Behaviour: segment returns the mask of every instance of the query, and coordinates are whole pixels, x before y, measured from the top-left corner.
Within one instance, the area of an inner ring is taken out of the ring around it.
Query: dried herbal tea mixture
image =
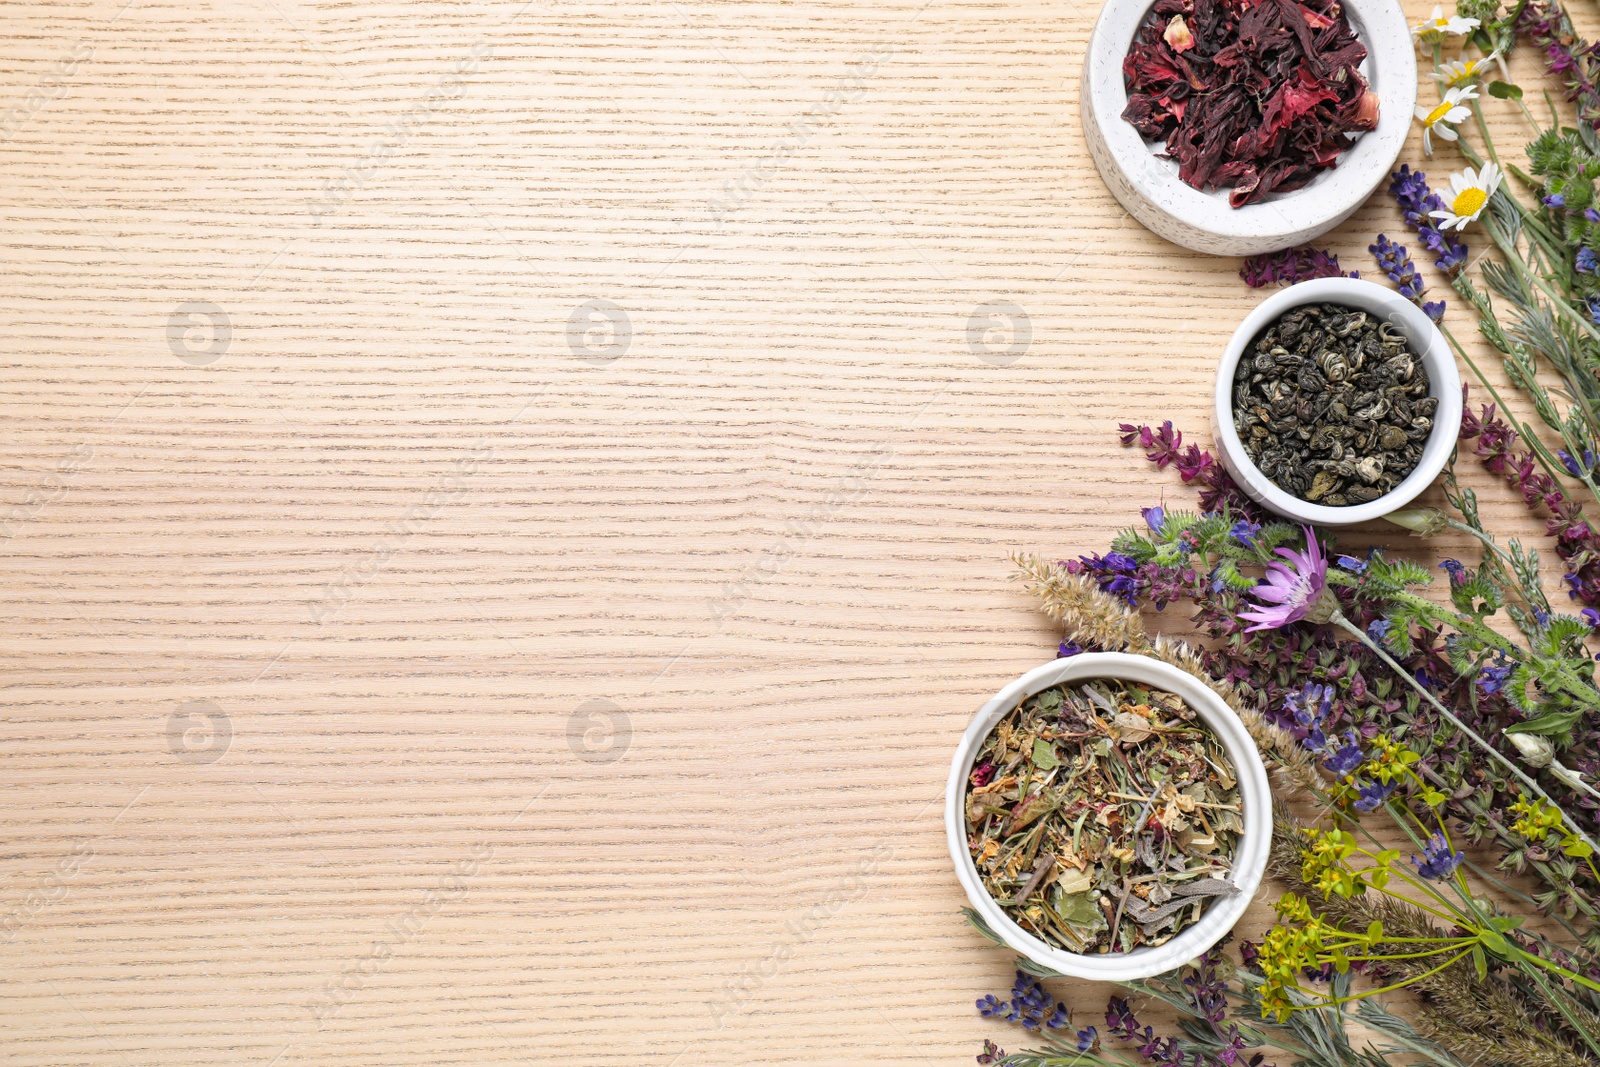
[[[1363,311],[1326,303],[1299,307],[1283,315],[1261,333],[1242,356],[1235,374],[1233,404],[1235,427],[1251,459],[1271,482],[1303,500],[1330,506],[1350,506],[1374,500],[1395,488],[1416,467],[1431,430],[1438,400],[1430,395],[1428,373],[1398,328]]]
[[[1378,100],[1358,70],[1367,53],[1335,0],[1157,0],[1137,33],[1122,66],[1129,102],[1122,116],[1148,140],[1165,143],[1165,155],[1179,162],[1179,178],[1196,189],[1231,188],[1230,203],[1235,208],[1304,186],[1322,170],[1332,168],[1355,134],[1377,128]]]
[[[1236,777],[1222,745],[1179,696],[1104,678],[1079,685],[1053,687],[1028,698],[999,721],[984,742],[969,777],[966,812],[969,848],[987,892],[1019,926],[1054,946],[1075,953],[1125,952],[1142,945],[1160,945],[1197,920],[1211,898],[1238,892],[1228,879],[1242,820]]]

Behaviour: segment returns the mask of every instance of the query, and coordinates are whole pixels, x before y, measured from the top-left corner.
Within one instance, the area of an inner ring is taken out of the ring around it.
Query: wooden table
[[[1078,131],[1077,77],[1095,3],[376,2],[91,0],[5,7],[0,158],[6,234],[0,548],[7,625],[0,818],[0,1059],[14,1065],[697,1064],[958,1064],[1001,1028],[974,1015],[973,998],[1010,984],[1009,958],[966,929],[942,834],[941,793],[954,740],[982,699],[1053,652],[1057,636],[1008,579],[1010,551],[1096,551],[1145,504],[1189,496],[1116,445],[1116,422],[1173,420],[1203,440],[1214,359],[1256,295],[1228,261],[1177,250],[1144,232],[1104,191]],[[1324,242],[1361,270],[1374,232],[1403,228],[1382,195]],[[1533,531],[1509,496],[1478,474],[1491,520]],[[1062,988],[1093,1022],[1106,989]]]

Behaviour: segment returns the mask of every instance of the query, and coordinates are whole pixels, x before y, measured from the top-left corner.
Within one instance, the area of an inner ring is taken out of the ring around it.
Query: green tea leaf
[[[1053,745],[1042,739],[1035,739],[1032,754],[1034,764],[1038,769],[1045,770],[1053,769],[1061,765]]]
[[[1094,900],[1092,891],[1063,895],[1055,906],[1055,910],[1065,924],[1074,928],[1093,927],[1104,924],[1104,916]]]
[[[1519,86],[1502,81],[1497,80],[1490,83],[1488,90],[1489,95],[1497,99],[1504,99],[1521,100],[1523,96],[1523,91]]]

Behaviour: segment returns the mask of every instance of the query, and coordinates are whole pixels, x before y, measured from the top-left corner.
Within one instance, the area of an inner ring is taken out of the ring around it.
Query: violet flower
[[[1336,255],[1325,250],[1303,247],[1249,257],[1239,272],[1241,279],[1252,288],[1260,288],[1272,285],[1291,285],[1302,281],[1331,277],[1359,277],[1359,272],[1346,272],[1341,269]]]
[[[1247,519],[1239,519],[1230,530],[1230,536],[1241,545],[1247,548],[1253,548],[1257,537],[1262,529],[1261,524],[1252,522]]]
[[[1268,564],[1265,579],[1251,591],[1256,600],[1253,611],[1240,612],[1240,619],[1255,622],[1246,632],[1279,628],[1309,617],[1315,622],[1326,622],[1338,604],[1326,587],[1327,563],[1312,531],[1302,526],[1307,546],[1305,553],[1284,547],[1273,550],[1288,563],[1274,561]]]
[[[1451,850],[1442,832],[1435,832],[1424,845],[1423,859],[1419,861],[1415,855],[1410,858],[1422,879],[1437,880],[1445,878],[1452,874],[1464,859],[1463,853]]]
[[[1349,730],[1345,736],[1344,743],[1336,748],[1328,747],[1332,749],[1323,763],[1324,767],[1337,778],[1345,777],[1353,774],[1363,766],[1366,758],[1358,742],[1358,736],[1354,730]]]
[[[1408,165],[1402,165],[1391,177],[1389,191],[1401,208],[1406,224],[1416,231],[1429,252],[1436,256],[1435,265],[1453,276],[1466,267],[1468,257],[1466,245],[1459,238],[1447,235],[1435,226],[1430,212],[1444,210],[1444,204],[1440,196],[1428,187],[1424,173],[1411,171]]]
[[[1081,654],[1085,651],[1078,643],[1074,642],[1061,641],[1058,647],[1058,658],[1066,658]]]
[[[1151,532],[1159,536],[1162,532],[1165,522],[1164,508],[1156,506],[1141,509],[1141,515]]]
[[[1370,783],[1358,787],[1358,798],[1353,805],[1356,810],[1365,813],[1370,813],[1385,803],[1395,788],[1393,784]]]
[[[1577,272],[1587,274],[1594,274],[1600,266],[1600,261],[1593,250],[1586,247],[1580,247],[1575,258],[1574,267]]]

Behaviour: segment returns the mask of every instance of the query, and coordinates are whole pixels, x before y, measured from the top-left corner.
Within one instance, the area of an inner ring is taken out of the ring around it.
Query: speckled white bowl
[[[1125,981],[1151,977],[1184,964],[1205,952],[1236,924],[1248,908],[1265,872],[1272,830],[1271,795],[1265,767],[1255,745],[1236,714],[1198,678],[1165,663],[1147,657],[1117,653],[1085,653],[1036,667],[1005,687],[976,713],[955,752],[947,784],[945,817],[948,847],[960,882],[973,908],[1008,946],[1032,960],[1067,976],[1100,981]],[[964,807],[968,781],[975,756],[994,725],[1024,698],[1058,684],[1084,681],[1095,678],[1117,678],[1164,690],[1182,698],[1221,741],[1236,771],[1245,827],[1237,844],[1230,879],[1240,892],[1230,897],[1213,899],[1198,921],[1164,944],[1116,954],[1076,954],[1053,947],[1019,927],[986,892],[967,845]]]
[[[1271,295],[1242,321],[1231,339],[1218,368],[1214,388],[1214,436],[1220,460],[1247,495],[1269,509],[1294,521],[1322,526],[1342,526],[1377,519],[1410,503],[1436,479],[1456,445],[1463,411],[1462,384],[1452,352],[1434,323],[1414,304],[1383,286],[1357,278],[1327,278],[1298,283]],[[1322,302],[1358,308],[1394,324],[1405,334],[1410,349],[1420,356],[1430,381],[1430,395],[1438,399],[1433,428],[1417,466],[1391,493],[1365,504],[1337,507],[1315,504],[1296,497],[1269,481],[1250,459],[1234,425],[1232,397],[1235,370],[1247,347],[1274,319],[1299,305]]]
[[[1128,102],[1121,66],[1139,26],[1151,5],[1144,0],[1106,0],[1088,44],[1080,88],[1081,116],[1090,153],[1106,185],[1121,204],[1146,227],[1170,241],[1198,251],[1220,255],[1254,255],[1309,242],[1344,220],[1371,195],[1392,169],[1409,133],[1417,94],[1418,77],[1413,40],[1402,9],[1394,0],[1344,0],[1345,11],[1369,55],[1360,69],[1381,101],[1378,128],[1359,137],[1332,169],[1324,171],[1303,188],[1237,209],[1228,206],[1228,191],[1199,192],[1179,180],[1177,162],[1159,158],[1135,128],[1120,117]]]

